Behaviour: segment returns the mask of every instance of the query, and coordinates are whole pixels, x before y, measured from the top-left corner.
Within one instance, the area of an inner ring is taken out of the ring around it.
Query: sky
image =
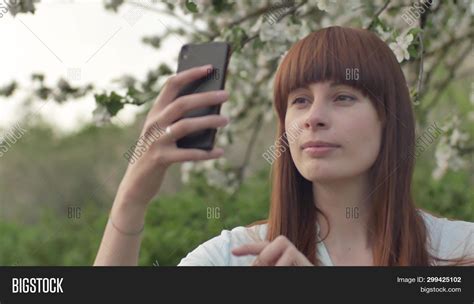
[[[179,24],[175,18],[138,8],[128,4],[123,5],[117,13],[105,10],[102,0],[44,0],[37,4],[35,14],[20,14],[15,17],[7,14],[0,19],[0,54],[2,58],[0,66],[0,87],[16,80],[22,86],[27,86],[8,99],[0,98],[0,128],[7,128],[15,124],[22,109],[25,90],[31,89],[30,75],[37,72],[46,74],[46,84],[53,85],[62,77],[70,81],[72,85],[83,85],[91,82],[99,89],[114,89],[112,80],[126,73],[143,79],[147,71],[158,66],[162,62],[167,63],[172,69],[176,69],[176,61],[181,45],[185,43],[180,37],[172,36],[165,40],[160,51],[141,43],[142,36],[158,34]],[[40,116],[62,133],[66,134],[75,131],[83,124],[92,120],[92,112],[95,108],[95,102],[92,95],[86,98],[70,101],[60,105],[54,101],[33,103]],[[118,116],[121,125],[133,122],[136,113],[143,110],[138,107],[129,104]]]

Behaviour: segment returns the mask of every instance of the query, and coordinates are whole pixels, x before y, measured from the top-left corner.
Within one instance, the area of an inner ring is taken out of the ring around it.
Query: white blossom
[[[212,0],[193,0],[194,4],[195,2],[198,7],[206,7],[212,5]]]
[[[450,144],[451,146],[455,146],[469,138],[469,135],[466,133],[461,132],[459,129],[454,129],[451,135],[450,140]]]
[[[364,0],[322,0],[306,1],[295,13],[296,19],[288,15],[278,19],[286,9],[277,11],[270,17],[252,15],[255,12],[284,1],[246,1],[228,0],[234,4],[231,10],[224,10],[216,14],[211,14],[213,0],[196,0],[199,12],[190,15],[185,6],[186,0],[166,1],[175,4],[179,2],[185,13],[209,25],[217,25],[220,32],[213,40],[220,41],[226,40],[226,35],[231,30],[229,24],[245,16],[253,16],[235,25],[245,31],[247,38],[257,35],[263,44],[255,49],[254,40],[246,44],[241,51],[233,53],[228,72],[232,77],[228,78],[226,88],[232,94],[229,102],[223,104],[220,112],[232,119],[238,116],[247,117],[249,112],[263,113],[264,123],[278,119],[271,104],[275,66],[271,65],[276,61],[280,64],[293,44],[313,31],[334,25],[366,28],[373,20],[374,16],[368,8],[369,2]],[[466,145],[469,136],[463,132],[460,124],[453,120],[448,123],[445,131],[438,141],[435,152],[436,166],[432,173],[433,178],[440,178],[449,170],[454,170],[466,165],[457,149],[472,145]],[[410,59],[409,48],[416,38],[401,20],[400,14],[388,14],[388,7],[380,17],[380,21],[387,25],[386,30],[379,24],[374,30],[380,38],[390,46],[399,63]],[[232,191],[232,187],[236,185],[235,174],[228,169],[237,166],[232,162],[227,168],[223,157],[213,162],[193,162],[182,166],[183,180],[189,179],[192,173],[202,173],[210,185]],[[434,14],[432,22],[437,25],[444,24],[448,27],[459,25],[456,29],[456,33],[463,33],[470,23],[469,4],[465,1],[459,4],[468,10],[465,14],[458,13],[447,22],[442,14]],[[230,138],[237,135],[235,122],[219,130],[216,139],[216,146],[227,147],[230,143]],[[450,31],[439,33],[439,39],[432,40],[430,48],[435,49],[445,43]],[[426,57],[424,70],[430,70],[435,62]],[[463,118],[468,121],[474,121],[474,111],[467,112]],[[374,8],[382,7],[386,1],[379,0],[372,2]],[[248,106],[252,100],[264,101],[253,108]],[[399,3],[404,7],[412,5],[413,1],[403,0]],[[470,102],[474,105],[474,83],[472,83]],[[187,37],[192,41],[194,37],[188,31]],[[319,12],[317,18],[308,12]],[[296,0],[297,5],[302,4]]]
[[[375,28],[379,36],[382,40],[386,42],[387,41],[390,39],[391,33],[389,32],[384,31],[382,27],[379,25]]]
[[[453,151],[449,145],[448,146],[445,142],[441,142],[439,143],[435,153],[436,165],[436,167],[432,174],[432,175],[435,180],[439,180],[446,172],[448,168],[449,163],[449,159],[453,156]]]
[[[404,60],[408,60],[410,56],[408,51],[408,47],[409,47],[413,40],[413,36],[414,35],[411,34],[407,35],[401,35],[396,38],[396,42],[393,42],[389,44],[389,46],[392,50],[396,56],[398,62],[402,62]]]
[[[444,176],[448,169],[455,170],[459,170],[466,166],[466,161],[460,156],[458,148],[463,147],[469,138],[469,134],[464,132],[459,129],[461,122],[458,116],[455,115],[446,123],[443,129],[446,131],[440,140],[435,152],[436,167],[432,173],[432,177],[438,180]]]
[[[329,1],[327,0],[319,0],[317,4],[318,9],[322,11],[328,11],[329,7]]]
[[[222,147],[223,146],[227,146],[229,144],[228,135],[228,134],[223,132],[217,136],[217,145]]]
[[[287,37],[286,38],[287,32],[287,24],[283,22],[279,22],[277,23],[271,24],[268,22],[263,22],[260,31],[259,36],[260,40],[264,42],[269,41],[276,43],[280,42],[281,43],[286,41]]]

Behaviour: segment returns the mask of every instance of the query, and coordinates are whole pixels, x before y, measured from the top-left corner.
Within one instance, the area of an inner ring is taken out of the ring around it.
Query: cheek
[[[341,129],[337,131],[345,133],[344,137],[345,147],[348,153],[349,158],[357,164],[368,169],[375,161],[379,153],[381,138],[381,124],[377,117],[374,109],[372,110],[359,113],[347,120],[341,121]]]
[[[381,123],[378,118],[375,108],[368,102],[365,106],[358,108],[354,108],[349,112],[332,115],[329,129],[320,131],[326,138],[330,138],[340,143],[343,147],[340,152],[331,157],[316,159],[310,159],[304,155],[300,148],[301,141],[298,139],[288,142],[290,150],[291,156],[299,172],[308,180],[329,179],[358,175],[368,170],[374,163],[379,153],[381,138]],[[285,121],[285,129],[289,130],[296,125],[302,129],[304,124],[302,120],[288,112]]]
[[[300,146],[299,137],[302,132],[303,128],[303,124],[301,120],[290,113],[285,116],[285,129],[287,134],[289,149],[295,162],[297,162],[299,153],[301,149],[299,148]]]

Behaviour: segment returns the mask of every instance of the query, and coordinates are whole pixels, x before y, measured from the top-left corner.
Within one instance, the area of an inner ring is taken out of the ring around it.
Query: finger
[[[172,123],[184,116],[184,114],[191,110],[220,104],[227,100],[229,96],[228,92],[224,90],[218,90],[220,91],[215,91],[199,93],[182,96],[178,98],[173,102],[167,106],[158,114],[161,118],[163,124],[167,125]]]
[[[202,160],[206,160],[218,158],[224,154],[224,150],[217,147],[209,151],[200,149],[179,149],[173,152],[171,157],[171,162],[197,161]]]
[[[289,248],[281,255],[281,256],[275,264],[275,266],[299,266],[299,264],[297,260],[297,256],[295,251]]]
[[[235,256],[252,255],[257,255],[270,243],[267,241],[263,241],[261,242],[249,243],[236,248],[232,249],[232,254],[237,255]]]
[[[187,70],[180,72],[168,78],[154,105],[150,111],[151,113],[157,112],[173,101],[184,86],[207,75],[210,69],[212,69],[212,65],[205,65],[199,67],[191,68]]]
[[[262,250],[263,251],[259,254],[257,262],[264,266],[267,265],[274,265],[283,254],[287,250],[293,245],[286,237],[282,236],[278,236],[278,237]]]
[[[267,264],[259,259],[260,256],[258,254],[253,261],[251,265],[252,266],[261,267],[270,266],[272,265]]]
[[[195,117],[182,119],[178,121],[170,126],[172,134],[172,136],[164,136],[169,141],[175,141],[191,133],[202,130],[208,129],[212,129],[224,126],[229,122],[228,118],[221,115],[204,115],[206,116]]]

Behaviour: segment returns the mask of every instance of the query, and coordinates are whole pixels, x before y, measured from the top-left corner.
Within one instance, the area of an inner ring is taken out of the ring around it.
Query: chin
[[[312,160],[312,161],[303,162],[302,167],[305,169],[299,170],[303,177],[308,180],[313,182],[317,182],[330,181],[338,179],[345,177],[341,175],[341,168],[335,164],[331,164],[331,162],[326,162],[323,160],[315,160],[317,161]]]

